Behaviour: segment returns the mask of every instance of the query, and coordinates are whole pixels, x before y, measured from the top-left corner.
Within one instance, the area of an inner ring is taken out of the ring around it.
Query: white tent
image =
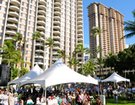
[[[8,85],[15,84],[20,84],[21,86],[21,83],[30,79],[32,79],[36,77],[42,73],[43,73],[43,70],[37,65],[35,65],[28,73],[17,79],[13,80],[7,84],[10,84]]]
[[[98,80],[89,75],[86,77],[90,78],[88,79],[94,82],[94,83],[98,83]]]
[[[73,83],[80,82],[87,83],[98,84],[98,82],[93,81],[88,78],[87,77],[80,74],[71,69],[65,65],[62,61],[63,60],[59,60],[54,64],[42,74],[35,78],[30,80],[23,83],[23,85],[25,84],[36,83],[40,84],[46,87],[47,87],[59,84],[69,83]]]
[[[113,82],[117,82],[115,83],[125,81],[130,82],[130,80],[123,77],[119,75],[118,75],[115,71],[112,75],[107,78],[101,81],[104,82],[110,82],[108,81]]]

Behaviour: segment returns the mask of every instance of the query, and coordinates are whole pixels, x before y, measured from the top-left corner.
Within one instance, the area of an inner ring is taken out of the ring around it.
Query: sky
[[[88,8],[87,10],[88,5],[94,2],[99,2],[103,4],[108,7],[114,8],[114,9],[119,11],[120,13],[124,15],[124,21],[133,20],[133,18],[132,11],[135,10],[135,0],[83,0],[83,16],[84,32],[84,45],[85,47],[89,47],[89,28],[88,13]],[[127,46],[133,44],[135,41],[135,37],[131,37],[133,38],[129,38],[125,40],[125,42]],[[125,34],[127,33],[126,31]]]

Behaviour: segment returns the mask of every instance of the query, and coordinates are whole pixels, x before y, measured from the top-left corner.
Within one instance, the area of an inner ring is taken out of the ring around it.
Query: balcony
[[[56,15],[60,16],[61,14],[61,12],[59,11],[54,11],[54,15]]]
[[[78,5],[82,5],[82,0],[78,0]]]
[[[82,25],[82,21],[78,21],[77,24],[77,26],[81,26]]]
[[[58,15],[54,15],[55,20],[56,19],[59,19],[59,21],[61,17]]]
[[[77,26],[77,29],[83,29],[82,24],[81,24]]]
[[[38,13],[44,15],[47,13],[43,10],[39,10]]]
[[[37,24],[45,26],[45,21],[39,20],[38,19]]]
[[[60,29],[60,26],[53,26],[53,29]]]
[[[20,1],[18,0],[11,0],[11,2],[9,3],[19,6],[20,5]]]
[[[44,50],[36,49],[35,52],[36,52],[39,53],[37,52],[44,53]]]
[[[42,65],[43,65],[43,60],[35,60],[35,64]]]
[[[54,24],[60,25],[60,21],[58,21],[54,20]]]
[[[60,41],[54,41],[54,46],[60,46]]]
[[[61,12],[61,8],[58,6],[56,7],[55,5],[54,10],[54,11],[58,11]]]
[[[45,20],[45,16],[43,15],[38,15],[37,19],[38,18],[40,20]]]
[[[7,27],[11,29],[17,29],[17,25],[15,24],[7,24]]]
[[[35,58],[42,58],[43,59],[45,57],[37,54],[36,56],[35,54]]]
[[[77,14],[78,18],[80,15],[82,18],[82,12],[78,12]]]
[[[18,13],[13,11],[9,11],[9,16],[19,17],[18,16],[20,15]]]
[[[10,40],[14,38],[7,36],[6,37],[5,35],[5,40]]]
[[[83,29],[78,29],[78,33],[83,33],[82,30]]]
[[[53,36],[60,37],[60,32],[58,33],[53,33]]]
[[[77,17],[77,21],[82,21],[82,17],[80,16],[81,17]]]
[[[39,4],[46,5],[46,0],[39,0]]]
[[[14,23],[18,23],[18,19],[16,18],[10,17],[9,16],[7,21],[10,22]]]
[[[12,5],[11,5],[9,9],[13,11],[18,11],[19,13],[19,7]]]
[[[14,30],[7,30],[6,33],[7,34],[11,35],[15,35],[16,33],[16,31]]]
[[[78,33],[78,38],[83,38],[83,35]]]
[[[82,8],[78,8],[77,10],[78,12],[82,12]]]
[[[60,34],[60,31],[55,31],[54,29],[53,33],[56,34]]]
[[[38,8],[43,10],[47,10],[46,9],[45,5],[39,5]]]
[[[54,7],[61,6],[61,3],[58,1],[54,3]]]
[[[43,26],[37,26],[37,30],[44,31],[45,29],[45,27]]]

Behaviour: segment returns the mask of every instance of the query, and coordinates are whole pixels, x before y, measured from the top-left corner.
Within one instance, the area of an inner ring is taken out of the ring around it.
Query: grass
[[[115,103],[114,99],[108,99],[106,100],[107,104],[105,105],[135,105],[135,99],[134,101],[130,101],[122,99],[120,99],[119,98],[118,103]]]

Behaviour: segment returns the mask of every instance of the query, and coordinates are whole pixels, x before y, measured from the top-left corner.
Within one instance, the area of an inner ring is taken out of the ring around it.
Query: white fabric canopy
[[[21,83],[30,79],[32,79],[36,77],[42,73],[43,73],[43,70],[37,65],[35,65],[28,73],[17,79],[13,80],[8,83],[9,85],[12,84],[20,84],[21,86]]]
[[[117,82],[115,83],[125,81],[130,82],[130,80],[123,77],[119,75],[118,75],[115,71],[112,75],[107,78],[101,81],[104,82],[110,82],[108,81],[113,82]]]
[[[93,82],[98,84],[98,80],[97,80],[91,76],[90,75],[86,76],[92,81],[93,81]]]
[[[98,84],[98,82],[93,81],[88,78],[87,77],[76,72],[65,65],[62,61],[63,60],[59,60],[54,64],[42,74],[35,78],[31,80],[24,82],[23,85],[25,84],[36,83],[43,85],[45,85],[45,87],[47,87],[59,84],[70,83],[82,82],[87,83]]]

